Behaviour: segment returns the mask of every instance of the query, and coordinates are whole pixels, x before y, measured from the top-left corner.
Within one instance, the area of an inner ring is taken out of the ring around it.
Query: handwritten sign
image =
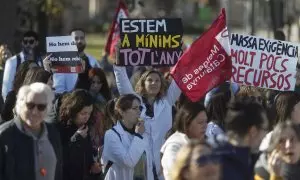
[[[175,65],[182,53],[181,46],[183,30],[181,20],[182,19],[121,19],[120,28],[121,45],[120,50],[119,60],[117,63],[118,65],[129,66],[145,66],[149,65],[156,66],[170,66]]]
[[[76,73],[81,72],[81,58],[79,57],[77,47],[73,36],[57,36],[55,37],[47,37],[46,39],[46,43],[47,53],[52,54],[50,58],[48,59],[50,60],[52,64],[52,68],[55,69],[56,74],[57,73]]]
[[[231,38],[230,42],[231,46],[231,54],[233,66],[233,75],[231,80],[234,82],[245,85],[271,89],[283,91],[289,91],[294,90],[295,84],[296,65],[298,58],[298,44],[282,41],[267,39],[253,36],[236,34],[231,34]]]

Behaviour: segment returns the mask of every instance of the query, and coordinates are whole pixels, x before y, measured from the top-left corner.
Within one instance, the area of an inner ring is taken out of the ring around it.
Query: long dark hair
[[[84,107],[93,105],[94,100],[93,99],[92,97],[86,90],[78,89],[69,94],[65,95],[62,100],[62,102],[59,113],[60,118],[61,122],[65,125],[69,125],[74,124],[74,121],[76,116]]]
[[[23,85],[29,85],[35,82],[41,82],[47,84],[47,83],[49,79],[52,75],[51,73],[45,70],[41,67],[34,67],[30,69],[29,69],[25,77],[25,79],[23,83]]]
[[[210,100],[206,108],[207,112],[208,120],[213,122],[217,124],[220,128],[224,130],[224,121],[227,111],[227,106],[230,100],[230,94],[224,92],[220,92],[218,93],[213,95]]]
[[[187,101],[181,105],[176,114],[174,120],[174,124],[167,134],[166,137],[167,138],[177,131],[187,134],[187,129],[194,119],[200,112],[205,111],[206,111],[204,105],[201,103],[197,103],[189,102]]]
[[[101,68],[92,68],[89,70],[88,77],[89,75],[90,86],[92,83],[93,77],[97,76],[100,80],[100,81],[102,84],[102,86],[99,92],[105,99],[107,101],[111,99],[112,97],[110,89],[107,81],[106,76],[104,72]]]
[[[35,61],[31,60],[27,60],[22,63],[21,63],[16,72],[16,73],[13,85],[13,89],[17,94],[18,92],[18,91],[23,84],[23,83],[25,79],[25,77],[27,73],[30,68],[31,63],[32,64],[35,64],[37,67],[37,63]]]

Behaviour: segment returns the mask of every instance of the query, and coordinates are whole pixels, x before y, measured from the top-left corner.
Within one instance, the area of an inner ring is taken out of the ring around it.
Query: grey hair
[[[42,94],[46,96],[47,98],[47,113],[49,113],[51,111],[53,103],[54,97],[54,93],[49,86],[43,83],[37,82],[29,85],[25,85],[20,88],[18,93],[17,96],[16,104],[15,108],[17,116],[19,113],[20,115],[20,111],[25,102],[27,97],[29,93]]]

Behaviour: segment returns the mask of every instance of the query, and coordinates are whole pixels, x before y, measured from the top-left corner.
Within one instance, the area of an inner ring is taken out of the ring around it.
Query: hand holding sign
[[[73,36],[59,36],[57,37],[48,37],[46,38],[47,48],[47,52],[52,54],[51,55],[51,56],[46,58],[45,63],[47,69],[51,68],[52,72],[63,73],[79,73],[83,70],[82,65],[81,66],[82,61],[78,54],[78,50]],[[48,60],[52,62],[51,63],[47,62]]]

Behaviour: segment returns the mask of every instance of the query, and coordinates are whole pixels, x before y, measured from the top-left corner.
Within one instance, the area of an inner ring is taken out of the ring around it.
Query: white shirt
[[[104,166],[103,167],[105,168],[109,160],[113,162],[105,177],[105,180],[133,180],[134,169],[141,157],[144,152],[146,152],[146,156],[147,162],[146,161],[147,171],[147,180],[153,180],[152,165],[152,160],[151,153],[149,149],[149,144],[147,135],[144,132],[143,139],[137,136],[131,134],[123,129],[123,128],[119,122],[113,128],[120,134],[120,138],[112,129],[106,131],[104,139],[104,147],[102,155],[101,162]]]
[[[145,122],[146,133],[148,133],[150,138],[150,147],[153,155],[154,163],[156,168],[157,174],[161,180],[163,178],[163,174],[161,168],[160,150],[165,141],[165,137],[167,133],[172,127],[172,107],[175,103],[179,97],[181,93],[181,91],[173,79],[166,93],[166,95],[159,100],[155,101],[153,105],[154,113],[154,117],[150,117],[146,115],[146,107],[141,98],[133,89],[129,79],[127,75],[126,68],[119,66],[114,66],[114,71],[116,79],[116,84],[121,95],[128,94],[134,94],[141,99],[143,109],[141,113],[141,117]]]
[[[163,168],[163,172],[165,180],[171,180],[171,173],[174,169],[173,170],[173,166],[175,162],[177,154],[181,148],[189,142],[189,139],[186,134],[182,133],[177,131],[168,138],[164,144],[161,149],[161,153],[163,154],[161,162]]]

